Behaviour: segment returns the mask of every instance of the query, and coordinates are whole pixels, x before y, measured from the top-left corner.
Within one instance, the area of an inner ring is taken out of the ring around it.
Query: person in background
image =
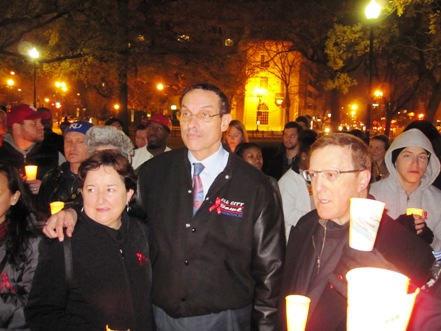
[[[370,139],[369,147],[369,151],[372,159],[372,172],[371,183],[387,178],[389,176],[389,172],[386,165],[385,160],[385,156],[386,152],[390,145],[390,139],[384,135],[376,135]]]
[[[67,116],[66,115],[63,119],[63,120],[59,125],[61,132],[64,133],[64,130],[71,124]]]
[[[50,202],[57,201],[63,201],[66,207],[72,205],[82,205],[82,201],[78,177],[78,171],[80,164],[88,158],[89,152],[86,143],[86,133],[94,125],[85,121],[80,121],[71,124],[64,132],[64,148],[67,161],[61,165],[49,171],[43,178],[38,197],[38,207],[45,215],[50,215]]]
[[[436,156],[441,163],[441,135],[436,128],[431,122],[423,120],[417,120],[410,123],[404,130],[405,131],[413,128],[418,129],[429,139],[431,143]],[[441,172],[434,181],[433,185],[439,189],[441,189]]]
[[[0,330],[29,330],[25,319],[24,312],[38,260],[38,245],[40,238],[39,233],[36,229],[37,221],[19,173],[13,166],[0,163],[0,269],[1,276],[0,283]]]
[[[299,166],[298,166],[300,155],[299,156],[300,146],[298,140],[299,135],[303,129],[299,123],[295,122],[289,122],[285,124],[283,135],[283,145],[281,150],[269,161],[268,166],[264,171],[267,175],[276,178],[274,179],[279,180],[282,176],[288,169],[292,169],[299,174]]]
[[[3,105],[0,109],[0,148],[3,144],[3,137],[7,132],[7,118],[6,107],[4,106]]]
[[[140,205],[148,216],[147,221],[152,231],[153,248],[152,252],[153,268],[152,298],[154,315],[157,331],[204,330],[216,331],[249,330],[276,331],[277,303],[285,246],[281,206],[270,183],[261,173],[224,149],[222,145],[222,133],[226,130],[231,119],[229,100],[219,88],[209,83],[198,83],[187,88],[181,96],[179,119],[185,148],[164,153],[143,164],[139,170]],[[60,212],[49,219],[44,231],[47,236],[64,240],[63,225],[67,226],[66,234],[71,235],[75,223],[73,210]]]
[[[58,151],[64,155],[64,143],[63,136],[56,133],[52,131],[53,125],[53,119],[52,114],[50,109],[43,107],[41,107],[36,109],[41,115],[41,121],[43,125],[44,129],[44,143],[47,143],[56,146]]]
[[[146,225],[127,214],[126,210],[137,188],[136,176],[128,160],[116,150],[104,150],[97,152],[81,164],[79,171],[79,177],[82,183],[83,209],[80,214],[75,233],[71,239],[72,272],[70,281],[67,280],[63,244],[57,240],[45,240],[41,242],[39,263],[35,274],[32,288],[25,311],[27,321],[32,330],[104,330],[108,328],[114,330],[148,331],[153,330],[151,307],[151,268],[149,235]]]
[[[406,208],[419,208],[424,210],[424,215],[413,215],[412,225],[414,232],[429,241],[434,251],[441,251],[441,211],[437,204],[441,201],[441,191],[432,185],[440,172],[440,162],[434,152],[432,145],[427,137],[419,129],[410,129],[400,134],[392,143],[385,156],[385,162],[390,174],[387,178],[371,185],[370,192],[376,199],[386,203],[387,213],[391,218],[396,218],[406,213]]]
[[[131,140],[123,131],[116,128],[112,126],[94,126],[87,131],[86,136],[86,145],[89,151],[89,156],[99,150],[112,149],[116,149],[131,162],[134,151],[133,144]]]
[[[369,145],[369,138],[367,136],[365,132],[359,129],[352,129],[347,133],[353,135],[359,138],[368,145]]]
[[[160,154],[171,150],[166,144],[169,135],[171,131],[171,123],[170,118],[164,115],[160,114],[156,114],[147,119],[145,123],[147,134],[147,146],[139,148],[135,150],[135,154],[133,158],[132,165],[136,171],[143,163]]]
[[[53,145],[43,144],[44,136],[44,128],[41,122],[41,114],[34,108],[26,104],[22,104],[13,107],[7,116],[7,120],[9,133],[4,136],[3,146],[0,149],[0,160],[13,166],[18,169],[21,175],[25,177],[25,165],[38,165],[36,180],[26,180],[32,195],[32,197],[36,199],[41,183],[43,176],[51,169],[66,161],[64,157]]]
[[[258,144],[251,142],[242,142],[237,146],[235,150],[235,154],[256,168],[260,171],[262,171],[263,163],[262,149]],[[273,177],[267,176],[272,185],[276,192],[280,199],[280,192],[278,182]]]
[[[144,124],[140,124],[136,127],[135,134],[135,147],[137,148],[141,148],[147,145],[147,132],[146,127]]]
[[[117,118],[113,117],[110,118],[105,121],[104,125],[107,126],[112,126],[118,129],[124,131],[124,126],[122,122],[122,121]]]
[[[312,192],[310,188],[310,183],[307,182],[304,177],[290,168],[280,179],[278,183],[280,188],[284,216],[286,241],[288,241],[290,231],[292,227],[296,225],[299,219],[304,215],[313,209],[313,202],[311,198]],[[310,151],[311,146],[317,138],[317,133],[312,130],[302,130],[299,136],[300,152],[300,158],[299,167],[302,171],[307,170],[309,165]]]
[[[302,129],[305,130],[310,129],[310,122],[306,116],[298,116],[295,121],[296,122],[301,125]]]
[[[225,141],[229,148],[232,153],[234,153],[237,146],[241,143],[247,142],[249,141],[248,137],[247,132],[243,123],[238,120],[232,120],[229,124],[228,128],[225,134]]]
[[[385,214],[381,220],[374,248],[371,252],[358,251],[348,246],[350,207],[350,197],[367,198],[370,179],[371,162],[367,145],[360,138],[344,133],[336,133],[322,136],[312,145],[309,169],[304,172],[305,177],[311,182],[316,209],[303,216],[291,230],[287,246],[281,293],[279,297],[280,330],[286,330],[286,316],[285,297],[290,294],[298,294],[308,296],[311,301],[306,330],[311,331],[323,331],[346,330],[347,294],[347,284],[344,277],[349,270],[358,267],[377,267],[400,272],[409,277],[413,286],[421,287],[429,280],[434,259],[429,245]]]

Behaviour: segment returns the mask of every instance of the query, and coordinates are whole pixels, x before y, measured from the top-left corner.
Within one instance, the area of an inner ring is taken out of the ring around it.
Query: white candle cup
[[[306,326],[307,319],[311,300],[308,297],[300,295],[289,295],[285,297],[286,301],[287,328],[288,331],[304,331]]]
[[[372,251],[374,246],[378,230],[385,205],[383,202],[370,199],[356,198],[350,198],[350,220],[349,243],[349,247],[362,251]]]
[[[64,202],[60,201],[55,201],[50,203],[50,207],[51,215],[55,214],[62,210],[64,207]]]
[[[38,167],[35,165],[26,165],[25,167],[26,179],[29,180],[36,180],[37,176],[37,171]]]
[[[346,276],[348,283],[348,294],[347,331],[405,331],[411,315],[416,296],[419,292],[419,288],[412,294],[407,293],[408,290],[409,278],[399,273],[385,269],[375,268],[356,268],[349,271]]]

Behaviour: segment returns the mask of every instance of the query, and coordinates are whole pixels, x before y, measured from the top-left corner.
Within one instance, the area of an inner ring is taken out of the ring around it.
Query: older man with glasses
[[[303,172],[305,179],[311,182],[316,209],[303,216],[292,230],[288,241],[281,295],[279,299],[280,330],[286,330],[286,322],[284,296],[291,294],[305,295],[311,298],[311,304],[306,330],[346,330],[346,288],[345,275],[348,270],[357,267],[380,267],[401,272],[411,278],[412,283],[418,286],[425,284],[429,278],[433,259],[430,247],[413,233],[400,225],[386,215],[383,216],[373,252],[363,252],[350,248],[348,244],[350,205],[350,197],[367,198],[371,172],[371,163],[367,145],[361,139],[349,134],[338,133],[321,137],[312,145],[309,169]]]

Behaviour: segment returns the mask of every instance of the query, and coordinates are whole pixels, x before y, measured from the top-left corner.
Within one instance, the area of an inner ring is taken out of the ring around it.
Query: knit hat
[[[64,132],[64,136],[66,136],[67,133],[72,132],[77,132],[86,135],[87,131],[92,127],[93,127],[93,124],[89,122],[85,121],[79,121],[71,124],[66,128]]]
[[[36,109],[33,107],[26,104],[22,104],[12,107],[11,111],[7,113],[7,124],[9,128],[12,128],[13,124],[22,122],[25,120],[34,120],[39,119],[42,117],[40,113],[38,113]]]
[[[169,117],[161,114],[155,114],[149,118],[145,121],[145,125],[148,126],[150,122],[153,122],[158,123],[162,125],[170,132],[172,127],[171,122]]]

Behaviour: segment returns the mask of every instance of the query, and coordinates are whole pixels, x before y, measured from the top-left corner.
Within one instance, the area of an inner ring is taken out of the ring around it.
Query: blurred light
[[[173,104],[170,106],[171,111],[172,110],[176,110],[177,108],[177,106]]]
[[[30,50],[29,49],[28,55],[33,59],[38,59],[40,55],[39,51],[34,47]]]
[[[377,19],[379,16],[381,12],[381,8],[379,4],[374,0],[371,0],[369,4],[367,6],[365,10],[365,14],[367,19]]]
[[[113,106],[115,110],[119,110],[120,109],[120,105],[118,104],[114,104],[114,106]]]
[[[423,114],[418,114],[418,118],[419,120],[423,119],[425,115]]]
[[[162,83],[158,83],[156,86],[157,90],[162,91],[164,89],[164,85]]]
[[[8,79],[7,81],[7,85],[11,87],[14,86],[15,83],[13,79]]]
[[[55,106],[57,109],[61,108],[61,103],[60,102],[56,102],[55,105]]]

